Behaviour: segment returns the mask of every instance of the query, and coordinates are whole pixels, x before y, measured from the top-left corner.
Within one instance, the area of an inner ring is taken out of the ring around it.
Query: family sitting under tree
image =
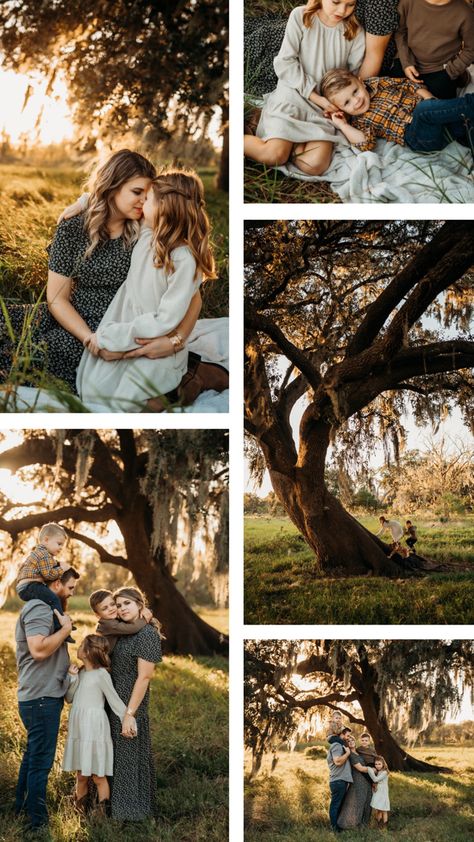
[[[467,68],[474,60],[474,9],[464,0],[381,0],[377,3],[352,0],[310,0],[305,6],[298,6],[291,12],[280,49],[274,61],[278,83],[276,88],[265,96],[258,122],[249,119],[244,139],[244,151],[248,157],[268,166],[278,166],[290,161],[305,175],[320,176],[328,170],[335,147],[348,141],[361,151],[374,149],[376,137],[407,145],[415,151],[428,152],[440,150],[454,139],[472,149],[472,128],[474,120],[474,95],[458,96],[459,92],[471,79]],[[250,67],[250,75],[259,73],[259,67]]]

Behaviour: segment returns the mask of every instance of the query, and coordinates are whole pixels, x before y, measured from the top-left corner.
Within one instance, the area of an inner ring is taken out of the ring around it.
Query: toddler
[[[474,60],[474,9],[464,0],[400,0],[398,5],[399,19],[399,26],[395,36],[399,59],[396,64],[409,80],[413,82],[422,81],[433,95],[442,99],[456,98],[456,89],[465,85],[468,80],[467,68]]]
[[[375,149],[377,137],[410,147],[417,152],[430,152],[442,149],[454,139],[472,148],[474,141],[473,125],[474,121],[474,93],[454,99],[438,100],[420,83],[397,79],[375,77],[367,79],[364,83],[351,73],[343,69],[328,72],[321,82],[321,93],[340,110],[330,115],[332,121],[352,145],[362,151]],[[352,118],[349,124],[345,115]]]
[[[60,552],[67,540],[66,532],[59,524],[52,522],[43,526],[39,533],[38,543],[22,564],[19,571],[16,584],[16,592],[23,601],[37,599],[49,605],[53,610],[53,617],[54,631],[61,630],[61,625],[55,611],[62,615],[64,613],[60,599],[45,583],[57,580],[70,568],[70,564],[56,560],[56,556]],[[66,640],[70,642],[74,642],[70,635]]]
[[[414,546],[417,542],[417,535],[416,528],[409,519],[406,522],[406,529],[405,534],[409,536],[406,540],[406,543],[410,550],[410,552],[414,552]]]
[[[109,720],[104,708],[105,698],[115,715],[123,720],[127,710],[125,703],[120,699],[113,685],[109,674],[110,666],[109,650],[107,640],[97,635],[86,635],[78,650],[78,658],[84,663],[80,670],[73,665],[69,668],[70,684],[66,694],[66,700],[72,703],[68,726],[68,734],[64,752],[63,771],[76,771],[75,807],[81,812],[86,812],[89,778],[92,777],[96,785],[99,800],[98,813],[107,816],[110,803],[110,790],[107,776],[113,776],[113,747]]]

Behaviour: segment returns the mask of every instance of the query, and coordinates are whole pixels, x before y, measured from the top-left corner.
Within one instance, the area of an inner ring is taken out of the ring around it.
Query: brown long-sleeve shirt
[[[398,54],[403,68],[413,65],[423,74],[445,69],[451,79],[456,79],[474,60],[474,9],[463,0],[451,0],[443,5],[434,5],[424,0],[400,0],[398,5],[399,19],[399,27],[395,35]]]
[[[125,622],[118,619],[100,619],[96,627],[96,633],[103,636],[107,637],[110,652],[112,652],[117,642],[119,636],[135,634],[147,625],[146,621],[142,618],[139,618],[132,622]]]

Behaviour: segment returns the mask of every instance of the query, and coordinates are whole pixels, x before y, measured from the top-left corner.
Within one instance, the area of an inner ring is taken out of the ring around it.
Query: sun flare
[[[67,103],[67,88],[64,79],[58,78],[54,84],[50,94],[46,95],[47,81],[44,77],[32,74],[23,74],[0,69],[0,83],[3,105],[0,120],[0,130],[8,135],[12,144],[17,145],[24,137],[30,144],[45,145],[71,139],[74,133],[74,126],[70,116],[70,109]]]

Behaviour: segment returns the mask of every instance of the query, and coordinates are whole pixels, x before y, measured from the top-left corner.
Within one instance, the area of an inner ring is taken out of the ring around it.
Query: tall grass
[[[430,623],[445,624],[456,623],[469,624],[474,622],[474,516],[468,516],[453,524],[431,526],[430,521],[417,519],[420,553],[438,561],[462,561],[466,567],[472,564],[472,572],[431,574],[420,579],[394,580],[379,577],[359,577],[331,578],[317,575],[314,555],[290,521],[283,519],[245,518],[245,620],[250,623],[407,624]],[[361,518],[365,526],[375,532],[375,518]]]
[[[451,768],[453,774],[411,773],[391,773],[389,784],[392,811],[389,818],[390,838],[400,842],[465,842],[472,837],[474,822],[472,791],[474,784],[474,748],[436,747],[430,746],[423,749],[409,750],[417,756]],[[317,754],[302,750],[294,753],[278,752],[276,771],[270,775],[268,759],[262,774],[251,780],[247,778],[245,790],[246,812],[246,842],[328,842],[335,836],[330,830],[328,817],[329,795],[327,762]],[[387,838],[385,833],[377,829],[373,818],[369,827],[347,831],[342,836],[353,842],[378,842]]]
[[[157,798],[158,814],[155,820],[135,826],[125,826],[106,818],[103,822],[80,819],[73,809],[71,797],[74,774],[61,772],[60,766],[67,726],[67,713],[63,717],[55,764],[49,779],[48,794],[52,838],[59,842],[134,842],[138,839],[169,842],[220,842],[227,838],[228,799],[227,795],[228,749],[227,661],[222,658],[203,658],[167,657],[156,669],[151,688],[150,716],[153,748],[158,780]],[[26,829],[13,816],[11,810],[14,797],[14,790],[25,734],[17,713],[16,694],[16,672],[13,645],[14,624],[17,615],[2,611],[0,615],[0,702],[2,713],[0,724],[0,833],[1,842],[24,842]],[[75,616],[78,631],[74,634],[78,641],[95,626],[90,612]]]

